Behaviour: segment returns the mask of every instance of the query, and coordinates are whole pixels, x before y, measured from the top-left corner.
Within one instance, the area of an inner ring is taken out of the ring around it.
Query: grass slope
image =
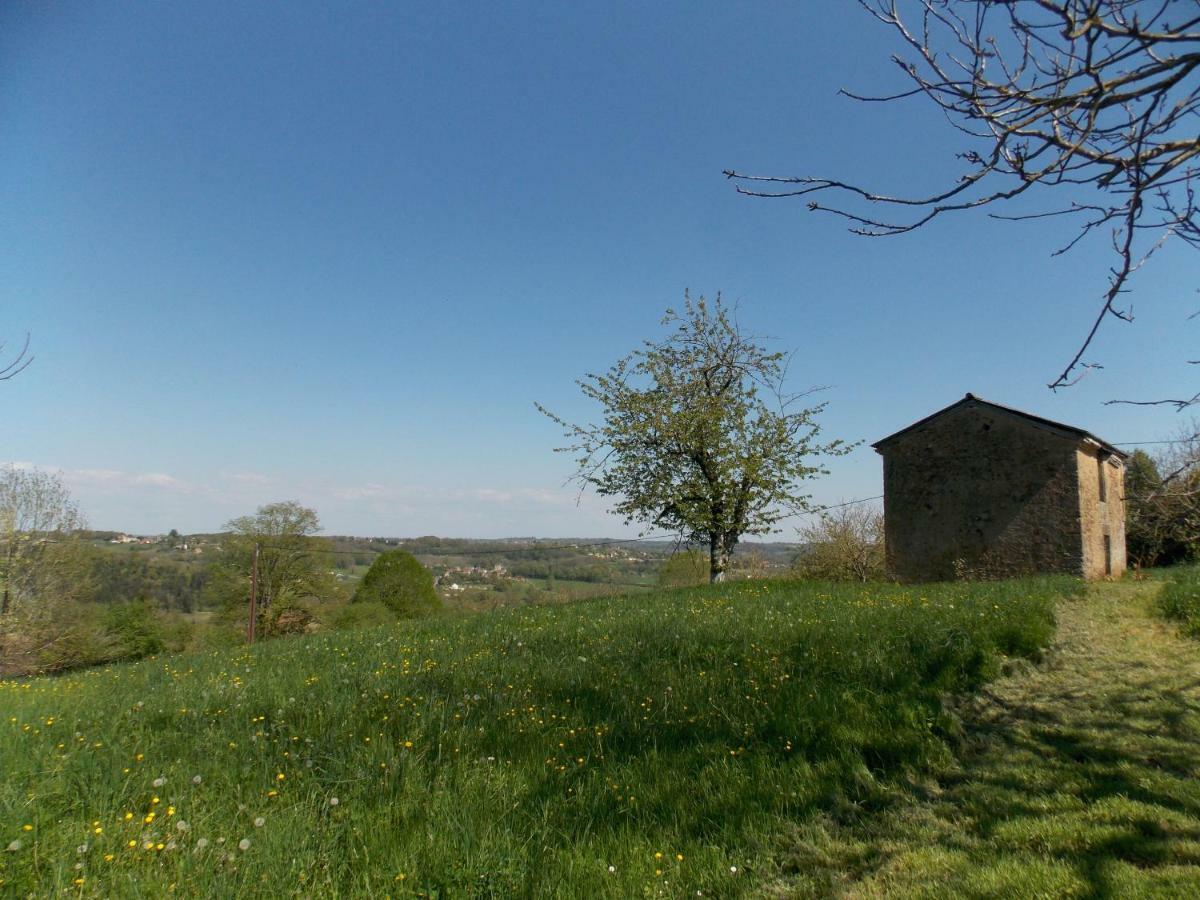
[[[1094,585],[1084,600],[1060,603],[1058,635],[1048,665],[991,683],[968,716],[969,753],[937,783],[897,792],[889,808],[836,823],[828,819],[799,826],[790,853],[795,873],[775,885],[783,896],[907,897],[1131,897],[1200,897],[1200,656],[1195,645],[1155,618],[1158,582]]]
[[[945,694],[973,690],[996,671],[1002,655],[1036,656],[1051,636],[1053,603],[1074,584],[1049,581],[931,588],[839,587],[757,582],[437,620],[411,626],[274,641],[248,650],[158,659],[51,679],[0,683],[0,893],[118,896],[384,895],[538,897],[733,896],[759,891],[779,875],[774,863],[790,822],[841,804],[871,801],[897,773],[947,761]]]

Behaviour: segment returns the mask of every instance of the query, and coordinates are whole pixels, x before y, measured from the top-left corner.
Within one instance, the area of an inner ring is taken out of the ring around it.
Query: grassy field
[[[978,689],[1008,657],[1037,657],[1052,635],[1055,599],[1076,589],[1071,581],[1042,581],[911,589],[757,582],[440,619],[412,626],[280,640],[241,650],[157,659],[52,678],[0,683],[0,894],[229,897],[259,895],[499,897],[740,896],[785,884],[797,822],[885,803],[903,776],[951,762],[946,737],[959,729],[943,698]]]

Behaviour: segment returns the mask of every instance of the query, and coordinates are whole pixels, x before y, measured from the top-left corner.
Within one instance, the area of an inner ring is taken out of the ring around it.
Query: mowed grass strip
[[[1058,632],[1046,665],[994,681],[964,707],[964,743],[954,764],[932,781],[896,787],[889,802],[866,813],[814,817],[796,826],[786,870],[771,894],[790,897],[919,898],[1001,897],[1042,898],[1191,898],[1200,896],[1200,661],[1197,644],[1157,617],[1159,581],[1090,585],[1086,598],[1058,604]]]
[[[736,896],[756,891],[775,877],[779,841],[794,821],[839,804],[869,800],[892,777],[948,760],[946,695],[973,691],[997,671],[1004,656],[1036,657],[1052,636],[1054,600],[1078,589],[1074,581],[1051,579],[994,584],[905,588],[755,582],[435,620],[409,626],[281,640],[239,651],[164,658],[54,678],[0,683],[0,894],[71,892],[80,896],[234,895],[512,897]]]

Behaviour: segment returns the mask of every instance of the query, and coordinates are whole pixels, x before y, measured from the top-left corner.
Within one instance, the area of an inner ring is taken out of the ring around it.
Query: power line
[[[1190,443],[1196,442],[1199,436],[1195,436],[1190,438],[1167,440],[1132,442],[1111,442],[1116,446],[1139,446],[1162,445]]]

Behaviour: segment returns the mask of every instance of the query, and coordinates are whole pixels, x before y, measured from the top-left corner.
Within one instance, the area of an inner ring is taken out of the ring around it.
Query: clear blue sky
[[[1188,389],[1200,320],[1185,320],[1197,303],[1194,258],[1168,246],[1135,281],[1136,324],[1109,323],[1091,356],[1107,366],[1068,392],[1045,390],[1085,332],[1104,281],[1102,244],[1051,261],[1057,228],[964,215],[907,237],[864,241],[796,202],[743,199],[721,176],[722,169],[845,176],[894,190],[936,187],[955,169],[956,135],[922,105],[864,106],[837,96],[836,89],[888,90],[892,37],[845,0],[776,4],[617,3],[401,4],[311,2],[100,3],[11,0],[0,7],[0,327],[10,347],[31,331],[36,363],[0,388],[1,459],[61,470],[96,528],[207,531],[272,499],[295,499],[317,508],[329,532],[398,535],[628,534],[594,497],[576,505],[555,427],[534,412],[535,399],[572,418],[590,414],[572,382],[658,334],[660,316],[685,290],[738,300],[744,324],[798,351],[793,385],[829,384],[826,435],[870,442],[970,392],[1087,428],[1112,441],[1157,439],[1181,424],[1170,411],[1101,405],[1106,398],[1174,395]],[[867,446],[834,463],[812,492],[824,503],[881,493],[880,460]]]

